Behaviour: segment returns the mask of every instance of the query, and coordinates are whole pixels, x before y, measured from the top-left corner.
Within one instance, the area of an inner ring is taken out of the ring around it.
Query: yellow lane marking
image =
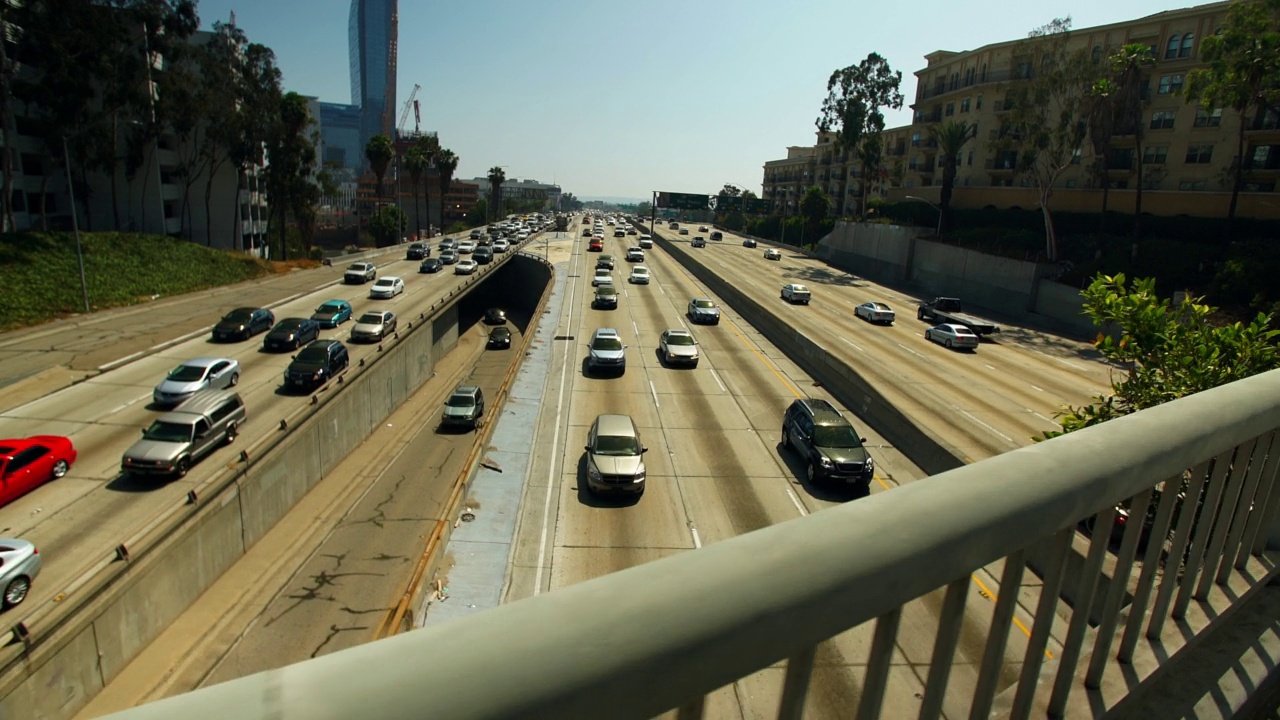
[[[972,574],[971,579],[985,595],[990,600],[994,603],[999,599],[997,595],[986,587],[976,574]],[[1017,618],[1015,613],[1012,619],[1014,624],[1029,638],[1031,634],[1029,629]],[[1049,660],[1053,658],[1052,652],[1046,649],[1045,653]]]

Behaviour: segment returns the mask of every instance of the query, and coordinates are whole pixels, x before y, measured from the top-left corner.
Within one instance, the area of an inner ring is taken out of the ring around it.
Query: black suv
[[[284,373],[284,382],[286,389],[299,389],[308,392],[332,379],[349,365],[350,359],[348,350],[339,340],[314,340],[297,354]]]
[[[834,480],[858,485],[863,488],[869,487],[874,471],[874,463],[864,445],[865,438],[860,437],[850,422],[830,403],[823,399],[805,398],[793,401],[784,414],[781,436],[782,447],[794,450],[805,462],[809,481]]]

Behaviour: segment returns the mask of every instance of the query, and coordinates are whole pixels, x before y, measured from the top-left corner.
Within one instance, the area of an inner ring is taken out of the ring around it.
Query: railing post
[[[1075,530],[1073,525],[1058,531],[1051,541],[1049,553],[1049,566],[1044,573],[1040,596],[1013,704],[1008,717],[1012,720],[1026,720],[1030,712],[1037,686],[1038,677],[1055,617],[1066,564],[1066,555],[1070,549]]]
[[[801,720],[816,654],[817,645],[812,645],[793,656],[788,661],[778,715],[778,720]]]
[[[1127,586],[1139,540],[1145,529],[1145,522],[1153,494],[1153,489],[1147,489],[1131,500],[1129,518],[1115,562],[1115,573],[1109,585],[1096,635],[1093,652],[1086,672],[1085,687],[1093,689],[1100,687],[1101,678],[1110,657],[1110,650],[1119,617],[1120,605],[1127,591]]]
[[[1074,684],[1074,676],[1095,598],[1102,563],[1110,543],[1110,537],[1116,514],[1115,506],[1107,506],[1097,517],[1086,562],[1079,582],[1067,635],[1064,641],[1058,669],[1047,709],[1048,716],[1052,718],[1063,717],[1070,692]]]
[[[1000,581],[1000,589],[990,626],[968,720],[988,720],[1000,677],[1000,672],[1017,602],[1018,591],[1025,568],[1026,551],[1022,548],[1005,559]]]
[[[901,620],[902,608],[900,606],[877,618],[863,689],[856,716],[857,720],[874,720],[879,717],[896,642],[897,630]]]
[[[963,620],[965,603],[972,580],[967,575],[948,584],[939,621],[939,626],[935,641],[921,709],[919,716],[920,720],[935,720],[940,716],[955,652]],[[1002,593],[1007,588],[1001,586]]]

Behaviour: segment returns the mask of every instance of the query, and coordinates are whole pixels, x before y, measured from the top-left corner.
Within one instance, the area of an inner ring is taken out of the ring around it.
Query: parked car
[[[928,328],[925,332],[925,339],[940,344],[949,349],[971,349],[976,350],[979,344],[979,336],[973,333],[967,326],[951,323],[945,323]]]
[[[124,452],[121,463],[122,472],[135,476],[159,476],[184,477],[195,463],[225,443],[233,442],[247,417],[245,406],[238,393],[230,390],[202,390],[173,410],[161,415],[147,428],[142,431],[143,438]]]
[[[638,428],[630,416],[619,414],[602,414],[595,419],[589,431],[585,448],[586,455],[587,487],[592,493],[623,493],[639,495],[645,490],[646,471],[643,456],[648,450],[643,444]]]
[[[373,263],[367,262],[357,262],[348,267],[344,274],[344,282],[348,284],[362,284],[376,279],[376,267]]]
[[[406,260],[422,260],[430,255],[430,247],[424,243],[418,242],[414,242],[409,245],[406,251]]]
[[[385,276],[378,279],[370,289],[369,296],[372,299],[389,299],[403,293],[405,289],[405,284],[401,278],[394,276]]]
[[[458,261],[454,269],[454,275],[467,275],[474,274],[478,268],[478,262],[468,259],[464,260]]]
[[[601,284],[596,287],[595,295],[593,303],[596,308],[616,308],[618,300],[617,292],[615,288],[612,284]]]
[[[588,345],[587,372],[596,372],[602,370],[614,371],[620,374],[624,373],[626,365],[625,350],[626,346],[622,342],[617,330],[609,328],[602,328],[594,331]]]
[[[337,299],[324,302],[320,305],[312,316],[312,319],[317,321],[322,328],[333,328],[352,318],[353,309],[348,301]]]
[[[380,341],[397,330],[398,318],[391,311],[371,311],[363,313],[352,328],[350,338],[352,342],[375,342]]]
[[[294,358],[284,373],[284,384],[287,389],[310,392],[335,377],[348,367],[350,361],[349,350],[338,340],[317,340],[303,348]]]
[[[217,389],[233,387],[237,384],[240,376],[240,365],[238,361],[230,358],[200,357],[185,362],[171,370],[166,377],[153,389],[153,403],[158,406],[171,407],[180,404],[201,390],[212,388]]]
[[[707,298],[693,298],[689,303],[687,310],[687,314],[691,322],[698,323],[718,324],[720,320],[720,311],[715,302]]]
[[[475,429],[484,413],[484,397],[480,386],[464,383],[456,387],[446,402],[441,420],[441,426],[447,428],[460,427]]]
[[[793,304],[799,303],[809,305],[811,298],[811,294],[808,288],[802,284],[792,283],[783,286],[781,293],[781,298]]]
[[[442,269],[443,264],[439,258],[427,258],[419,265],[419,273],[437,273]]]
[[[487,347],[491,349],[506,348],[510,348],[512,338],[512,334],[509,328],[504,326],[491,328],[487,343]]]
[[[872,301],[864,303],[855,307],[855,314],[856,316],[873,323],[893,324],[895,320],[895,312],[887,304]]]
[[[296,350],[308,342],[318,339],[320,330],[320,323],[308,318],[285,318],[277,323],[275,327],[265,335],[263,345],[264,349],[269,351],[282,350]]]
[[[767,248],[764,252],[764,258],[767,260],[781,260],[781,253],[778,249],[774,248]]]
[[[31,542],[16,538],[0,538],[0,588],[3,588],[3,608],[7,609],[20,604],[27,597],[32,583],[39,574],[42,566],[42,559],[36,546]]]
[[[784,414],[781,436],[781,447],[795,451],[805,463],[808,480],[812,483],[828,480],[837,480],[868,488],[874,475],[874,463],[864,444],[866,439],[860,437],[850,422],[828,401],[815,398],[801,398],[793,401]]]
[[[650,280],[650,274],[649,269],[645,266],[633,266],[628,281],[633,284],[649,284]]]
[[[274,324],[275,318],[272,312],[263,308],[242,307],[231,311],[220,320],[214,327],[212,333],[212,340],[217,341],[246,340],[259,333],[268,331]]]
[[[64,436],[38,435],[25,438],[0,439],[0,506],[5,505],[45,483],[65,476],[77,459],[78,454],[71,440]]]
[[[506,312],[502,309],[497,307],[491,307],[486,310],[484,316],[485,323],[493,325],[501,325],[507,322]]]
[[[699,360],[698,344],[689,331],[684,329],[671,328],[664,331],[660,337],[659,346],[659,354],[662,361],[669,365],[684,364],[696,367]]]

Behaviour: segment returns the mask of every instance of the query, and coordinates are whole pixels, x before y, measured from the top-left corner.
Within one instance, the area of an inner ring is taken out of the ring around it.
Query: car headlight
[[[874,462],[872,458],[868,457],[864,465],[867,472],[874,471]]]
[[[633,484],[643,483],[646,479],[644,470],[636,475],[633,479]]]
[[[601,477],[600,472],[593,466],[588,466],[588,477],[592,480],[599,481]]]
[[[830,459],[826,457],[820,458],[820,463],[822,467],[827,468],[832,467],[832,463]]]
[[[294,334],[289,334],[287,338],[288,341],[293,341],[296,339],[295,338]]]
[[[242,325],[241,324],[238,328],[239,331],[244,331],[245,329],[246,328]]]

